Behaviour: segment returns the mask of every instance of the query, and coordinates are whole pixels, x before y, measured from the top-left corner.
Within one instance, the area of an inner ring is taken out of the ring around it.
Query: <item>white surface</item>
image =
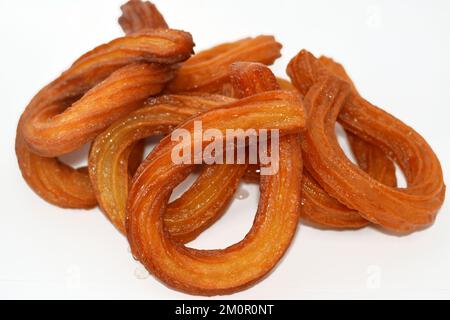
[[[64,210],[48,205],[31,191],[21,178],[14,153],[15,127],[20,114],[33,95],[87,50],[121,35],[117,22],[119,6],[124,0],[0,0],[0,54],[1,156],[0,298],[100,298],[174,299],[191,297],[167,288],[152,277],[142,280],[136,279],[135,272],[138,265],[131,257],[126,240],[114,229],[98,210],[88,212]],[[450,1],[279,1],[160,0],[157,4],[171,26],[192,32],[199,50],[221,42],[263,33],[275,35],[284,45],[283,58],[278,61],[274,69],[278,75],[284,75],[285,64],[303,47],[317,54],[326,54],[344,63],[364,96],[412,126],[428,140],[440,158],[445,174],[449,173],[450,154],[448,144],[449,135],[450,67]],[[370,228],[354,232],[321,231],[301,226],[293,244],[281,263],[269,277],[254,287],[231,297],[249,299],[340,298],[450,298],[450,220],[447,200],[433,227],[406,237],[390,236]],[[193,244],[200,248],[217,248],[239,241],[250,228],[257,202],[257,188],[246,187],[253,194],[249,200],[235,202],[226,216]]]

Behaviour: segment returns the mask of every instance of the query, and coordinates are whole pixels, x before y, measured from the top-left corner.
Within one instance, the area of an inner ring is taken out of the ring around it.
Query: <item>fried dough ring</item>
[[[130,151],[137,141],[151,136],[170,133],[174,128],[191,117],[200,113],[220,107],[235,100],[222,96],[212,95],[190,96],[178,96],[172,95],[151,99],[145,107],[134,112],[124,119],[119,121],[97,137],[91,149],[89,160],[89,168],[91,180],[101,208],[112,222],[121,232],[125,234],[125,206],[128,193],[130,176],[127,168]],[[205,167],[193,186],[178,199],[169,205],[164,219],[168,231],[173,239],[178,242],[185,243],[195,239],[198,235],[219,218],[224,209],[232,198],[245,171],[245,167],[238,165],[213,165]]]
[[[185,60],[191,55],[193,44],[191,36],[184,32],[173,30],[154,30],[146,33],[120,38],[99,47],[86,54],[74,63],[71,68],[53,83],[38,94],[41,99],[37,99],[27,107],[25,123],[22,127],[22,134],[30,150],[39,155],[49,157],[59,156],[74,151],[93,138],[111,123],[140,106],[145,99],[160,92],[168,81],[172,79],[173,73],[170,66]],[[72,88],[78,94],[86,87],[91,88],[113,72],[115,72],[106,80],[68,108],[62,110],[58,104],[54,104],[55,97],[72,94]],[[153,65],[147,63],[161,63],[169,66]]]
[[[188,56],[192,50],[192,40],[189,35],[175,30],[176,38],[186,38],[178,44],[179,51],[173,46],[163,54],[159,53],[153,54],[160,49],[154,46],[158,42],[150,39],[151,33],[115,40],[110,44],[101,46],[80,58],[74,66],[57,79],[42,90],[31,102],[22,116],[18,126],[16,141],[16,152],[23,177],[31,188],[40,196],[51,203],[64,208],[93,208],[97,202],[88,177],[87,170],[83,168],[76,170],[54,158],[41,157],[29,151],[29,147],[23,139],[24,126],[30,126],[28,120],[31,114],[35,116],[46,111],[65,110],[74,103],[83,108],[95,103],[95,107],[101,106],[100,102],[105,103],[103,110],[110,108],[116,112],[118,108],[123,110],[102,120],[103,128],[122,115],[125,110],[129,111],[141,105],[141,101],[148,97],[149,93],[160,91],[165,83],[173,77],[173,67],[153,64],[148,64],[138,61],[171,61],[175,62]],[[164,36],[168,31],[152,33],[163,38],[169,39],[173,36]],[[115,99],[115,95],[127,94],[120,99]],[[131,97],[128,93],[139,93],[139,96]],[[101,129],[95,123],[96,131]],[[110,99],[114,100],[114,104],[110,104]],[[72,123],[77,121],[73,118]],[[145,39],[150,40],[148,44]]]
[[[329,195],[309,173],[306,167],[304,175],[302,218],[308,223],[320,228],[347,229],[357,229],[367,226],[369,222],[365,219],[355,210],[350,209]],[[366,142],[350,132],[346,131],[352,152],[360,168],[366,172],[373,178],[389,186],[396,187],[397,184],[394,164],[381,149],[370,143]],[[320,61],[333,71],[337,75],[348,82],[356,93],[356,88],[350,78],[342,67],[333,62],[331,59],[321,56]]]
[[[173,188],[181,182],[190,171],[192,166],[186,165],[173,165],[171,158],[171,151],[174,144],[169,138],[165,138],[139,169],[133,181],[127,204],[127,232],[133,254],[154,274],[165,283],[170,286],[192,294],[210,295],[231,293],[242,289],[256,282],[271,270],[281,257],[290,243],[297,226],[300,202],[300,189],[302,165],[298,138],[288,136],[280,140],[280,169],[277,175],[261,177],[261,200],[253,228],[243,241],[225,250],[194,250],[175,244],[166,232],[162,218],[166,210],[166,204]],[[267,128],[278,129],[285,134],[297,132],[306,124],[301,102],[295,92],[275,92],[261,94],[241,100],[224,108],[207,112],[181,126],[192,133],[194,120],[201,121],[205,130],[212,127],[223,131],[227,128]]]
[[[404,233],[416,231],[430,225],[434,220],[437,212],[443,202],[445,191],[441,167],[439,161],[429,145],[418,133],[397,119],[366,101],[347,83],[337,78],[318,60],[308,52],[303,51],[292,60],[288,68],[288,73],[291,77],[295,86],[302,92],[308,92],[304,102],[309,112],[311,125],[305,134],[302,146],[304,150],[305,164],[326,191],[350,208],[355,208],[364,218],[393,232]],[[348,160],[337,143],[333,127],[338,117],[344,128],[370,143],[377,145],[397,162],[405,174],[408,184],[408,188],[394,188],[378,182]]]
[[[329,195],[308,172],[307,168],[304,169],[302,199],[302,211],[301,218],[303,222],[321,229],[357,229],[367,226],[369,222],[360,215],[357,211],[350,209]],[[347,133],[351,148],[359,166],[370,175],[374,178],[388,185],[395,187],[396,183],[395,168],[393,162],[377,147],[364,141],[348,132]],[[331,59],[322,57],[321,61],[334,68],[335,72],[350,82],[354,89],[356,90],[353,84],[343,68],[334,65]],[[245,179],[251,182],[258,181],[259,175],[254,173],[254,167],[247,172]],[[296,89],[291,82],[279,78],[278,81],[282,88],[289,90]]]

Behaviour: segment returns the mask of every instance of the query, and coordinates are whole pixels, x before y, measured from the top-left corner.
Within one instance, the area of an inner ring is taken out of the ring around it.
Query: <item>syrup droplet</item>
[[[140,280],[144,280],[148,278],[149,278],[149,272],[142,266],[140,266],[136,268],[134,272],[135,277]]]
[[[239,189],[238,190],[235,195],[235,199],[242,200],[246,199],[248,198],[250,194],[247,190],[241,188]]]

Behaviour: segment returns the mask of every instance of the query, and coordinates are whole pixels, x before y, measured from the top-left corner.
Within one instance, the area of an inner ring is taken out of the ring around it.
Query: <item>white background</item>
[[[37,91],[71,64],[81,54],[122,34],[116,22],[122,0],[0,0],[0,57],[1,167],[0,272],[0,298],[98,298],[175,299],[191,297],[167,288],[151,276],[143,275],[138,263],[132,259],[126,240],[111,225],[98,210],[89,211],[63,210],[47,204],[33,193],[22,180],[14,153],[15,128],[22,110]],[[344,63],[364,96],[412,126],[427,139],[440,158],[445,173],[449,174],[450,42],[450,1],[307,1],[287,0],[281,1],[161,0],[156,3],[171,26],[192,32],[199,50],[222,42],[262,33],[275,35],[284,45],[283,56],[273,68],[278,75],[284,75],[285,64],[303,47],[317,54],[326,54]],[[366,298],[450,298],[450,220],[447,200],[433,227],[406,237],[390,236],[371,228],[352,232],[323,231],[301,226],[290,250],[276,269],[267,279],[250,289],[229,297],[249,299]],[[239,241],[250,228],[259,195],[256,187],[244,186],[252,194],[247,200],[236,200],[225,217],[191,245],[199,248],[220,248]],[[70,160],[75,163],[80,154]]]

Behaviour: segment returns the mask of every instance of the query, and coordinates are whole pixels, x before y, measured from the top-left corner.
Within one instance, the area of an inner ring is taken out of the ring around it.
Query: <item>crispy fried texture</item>
[[[347,136],[353,153],[360,168],[369,174],[374,179],[388,186],[396,187],[397,185],[394,162],[389,159],[385,152],[371,143],[369,143],[348,131]]]
[[[280,140],[280,169],[278,174],[261,178],[261,197],[258,212],[252,230],[242,242],[224,250],[210,250],[206,251],[190,249],[175,244],[165,231],[163,217],[172,189],[182,181],[190,171],[190,166],[172,164],[171,153],[174,144],[169,138],[165,138],[139,169],[134,179],[127,203],[127,233],[133,253],[147,268],[167,285],[189,293],[204,295],[212,295],[236,292],[258,281],[272,269],[282,256],[290,243],[297,226],[300,202],[300,189],[302,166],[299,138],[288,135]],[[253,96],[229,105],[221,109],[213,110],[185,123],[180,127],[189,130],[193,136],[193,120],[202,121],[204,129],[215,128],[223,131],[227,128],[267,128],[278,129],[285,134],[298,132],[306,123],[301,101],[297,94],[279,91],[273,91]]]
[[[216,222],[223,214],[232,200],[235,193],[239,186],[241,179],[245,173],[246,165],[228,164],[215,164],[204,166],[199,176],[193,185],[179,198],[168,205],[167,210],[164,216],[164,223],[173,240],[182,243],[186,243],[191,241],[198,237],[201,233]]]
[[[369,222],[360,215],[354,210],[348,208],[326,193],[309,173],[305,169],[303,178],[302,195],[302,212],[301,217],[303,221],[310,225],[323,229],[357,229],[366,226]],[[358,158],[365,169],[377,178],[395,179],[395,171],[386,172],[386,163],[390,164],[394,170],[392,162],[386,159],[383,153],[375,147],[360,141],[352,140],[354,143],[353,151],[358,154]],[[268,88],[277,86],[276,82],[280,85],[289,90],[296,90],[294,86],[288,81],[281,79],[273,80],[264,73],[265,69],[261,68],[247,74],[247,78],[239,77],[239,73],[235,72],[231,77],[231,83],[235,84],[233,87],[238,87],[235,82],[235,77],[242,82],[245,80],[245,86],[240,86],[241,90],[245,90],[252,92],[264,91]],[[244,180],[248,182],[259,182],[259,167],[251,164],[247,170]],[[252,66],[252,64],[239,63],[232,65],[231,70],[245,70],[245,66]],[[237,91],[233,93],[239,96],[245,96],[247,92]],[[268,79],[263,83],[257,79],[263,78]]]
[[[302,202],[301,219],[303,223],[321,229],[358,229],[367,226],[369,222],[359,215],[357,211],[350,209],[329,195],[316,181],[309,173],[306,167],[304,168],[302,186]],[[244,177],[244,181],[251,183],[259,183],[260,180],[259,167],[254,165],[250,165]]]
[[[32,190],[42,198],[50,203],[63,208],[84,209],[89,209],[95,207],[97,203],[86,168],[75,169],[63,163],[56,158],[47,158],[36,155],[29,151],[21,135],[21,131],[17,129],[15,148],[19,166],[23,177]]]
[[[307,223],[320,228],[349,229],[356,229],[366,226],[369,222],[361,216],[358,212],[347,207],[328,194],[308,172],[304,177],[304,184],[302,217]],[[366,172],[376,180],[393,187],[396,187],[396,182],[395,167],[393,163],[383,151],[376,146],[361,139],[357,136],[348,131],[346,131],[352,151],[360,168]],[[333,73],[349,83],[354,91],[357,89],[343,67],[327,57],[321,57],[320,61]],[[306,173],[309,170],[305,168]]]
[[[194,56],[182,65],[175,78],[170,84],[167,91],[172,93],[189,92],[195,92],[218,93],[228,95],[233,95],[229,92],[233,89],[229,86],[229,67],[232,63],[241,61],[250,62],[258,62],[267,65],[273,64],[276,59],[280,57],[282,45],[277,42],[273,36],[259,36],[255,38],[247,38],[231,43],[226,43],[200,53]]]
[[[293,86],[291,82],[282,78],[277,78],[277,81],[282,90],[295,90],[297,89]]]
[[[205,94],[197,96],[163,96],[149,100],[144,108],[138,110],[113,125],[96,138],[91,150],[89,160],[89,172],[97,198],[102,209],[108,217],[121,232],[125,234],[125,206],[128,193],[130,176],[127,168],[130,151],[137,142],[147,137],[170,133],[177,126],[188,119],[200,113],[220,107],[235,100],[222,96]],[[192,240],[219,218],[231,199],[245,170],[241,165],[212,165],[204,168],[193,186],[178,199],[169,205],[164,219],[168,231],[174,240],[184,243]]]
[[[388,155],[375,145],[368,142],[347,130],[347,136],[354,155],[360,168],[368,173],[373,178],[389,186],[395,187],[397,184],[395,173],[395,167],[393,161],[389,159]],[[325,67],[335,75],[349,83],[356,94],[357,92],[356,87],[342,65],[336,62],[333,59],[323,56],[318,59]]]
[[[188,92],[215,93],[223,94],[229,96],[234,96],[232,89],[228,81],[229,75],[229,67],[232,63],[241,61],[258,62],[268,65],[273,64],[275,60],[281,56],[280,52],[282,47],[272,36],[260,36],[255,38],[247,38],[233,42],[221,44],[210,49],[202,51],[189,59],[181,68],[177,74],[176,78],[170,85],[167,91],[169,93],[184,93]],[[138,1],[130,1],[122,7],[123,14],[119,21],[124,31],[128,34],[148,29],[162,29],[169,28],[161,14],[153,4],[149,2]],[[288,87],[288,82],[283,80],[282,84]]]
[[[251,96],[252,94],[281,89],[277,80],[273,75],[270,69],[259,63],[239,62],[235,62],[229,68],[229,77],[235,97],[241,98]]]
[[[156,30],[145,34],[130,36],[118,39],[97,48],[83,56],[57,80],[37,95],[42,98],[36,100],[27,107],[22,128],[22,134],[30,150],[39,155],[49,157],[54,157],[74,151],[94,137],[113,122],[140,106],[145,99],[160,92],[166,83],[173,78],[172,65],[187,59],[192,52],[193,44],[191,36],[184,32],[172,30]],[[96,84],[103,81],[68,108],[64,109],[56,102],[58,96],[69,95],[74,91],[78,94],[86,87]],[[151,63],[160,63],[165,65],[157,65]]]
[[[368,225],[369,221],[362,217],[358,212],[347,207],[328,194],[305,168],[304,171],[302,209],[302,218],[306,223],[322,229],[356,229],[364,227]],[[360,168],[366,172],[373,178],[387,185],[394,187],[396,186],[396,181],[395,168],[393,162],[389,160],[384,152],[380,149],[372,144],[365,141],[350,133],[346,133],[348,138],[354,155]]]
[[[16,139],[16,153],[20,169],[25,180],[31,188],[42,198],[48,202],[63,208],[82,209],[89,209],[97,206],[97,201],[88,173],[87,167],[75,169],[63,163],[56,158],[49,158],[38,156],[29,151],[21,135],[20,125],[19,124]],[[131,158],[129,164],[129,171],[134,173],[139,165],[142,161],[143,146],[140,144],[133,149]]]
[[[302,196],[302,213],[301,218],[306,223],[322,229],[357,229],[368,225],[369,222],[360,215],[357,211],[350,209],[329,195],[308,172],[305,167],[303,179]],[[377,180],[391,186],[396,186],[395,168],[393,162],[388,158],[384,152],[374,145],[367,142],[348,132],[351,147],[359,166],[370,175]],[[355,88],[353,84],[343,68],[330,59],[325,57],[320,58],[329,68],[334,70],[339,76],[349,81],[354,89]],[[258,166],[249,166],[244,179],[248,182],[259,182]],[[279,84],[283,89],[292,90],[297,90],[289,81],[279,78],[277,80]]]
[[[127,35],[140,32],[147,30],[160,29],[168,29],[168,25],[162,15],[158,10],[155,5],[150,2],[145,2],[138,0],[131,0],[121,7],[122,15],[119,19],[119,23],[124,31]]]
[[[302,144],[306,166],[324,189],[331,195],[347,206],[356,210],[366,219],[389,230],[399,233],[406,233],[421,229],[431,224],[444,199],[445,191],[440,163],[431,148],[423,138],[411,128],[392,116],[366,101],[353,89],[352,85],[337,77],[309,52],[303,51],[289,64],[288,72],[294,84],[305,95],[305,105],[310,115],[310,125]],[[397,162],[405,174],[409,186],[404,189],[397,188],[378,182],[362,170],[350,162],[337,144],[334,129],[335,122],[338,118],[345,129],[370,143],[377,145]]]
[[[84,55],[67,71],[37,94],[30,103],[19,121],[16,139],[16,152],[22,175],[30,187],[40,196],[51,203],[64,208],[93,208],[96,204],[95,194],[89,182],[86,168],[75,170],[51,156],[63,154],[76,149],[92,138],[111,123],[142,105],[142,101],[151,95],[159,93],[167,81],[173,78],[174,70],[172,64],[187,59],[192,51],[193,42],[189,34],[177,31],[166,30],[118,39],[100,47]],[[166,66],[145,62],[166,62]]]
[[[166,285],[188,293],[207,296],[233,293],[248,287],[260,280],[274,268],[287,250],[295,234],[299,220],[323,229],[357,229],[372,223],[395,233],[408,233],[431,225],[444,200],[445,192],[442,170],[438,159],[426,141],[410,127],[363,99],[342,65],[324,56],[317,59],[307,51],[300,52],[289,64],[288,73],[292,82],[274,76],[268,67],[280,56],[281,45],[271,36],[261,36],[222,44],[191,57],[194,44],[189,33],[170,29],[163,16],[151,2],[131,0],[123,6],[119,23],[127,36],[98,47],[82,56],[64,73],[35,96],[22,115],[17,128],[16,151],[20,169],[25,180],[36,193],[49,202],[64,208],[92,208],[98,203],[108,218],[128,238],[134,257]],[[195,158],[195,138],[204,150],[210,141],[193,133],[195,121],[201,121],[203,129],[217,129],[225,136],[226,129],[278,129],[281,134],[279,147],[278,172],[269,176],[260,176],[262,166],[245,164],[223,165],[203,165],[199,176],[193,185],[175,201],[168,203],[173,189],[194,171],[195,165],[173,163],[172,153],[178,142],[166,136],[141,165],[145,138],[169,133],[176,128],[186,130],[193,141],[190,155]],[[252,229],[241,242],[222,250],[196,250],[184,246],[220,218],[229,204],[242,179],[260,184],[260,201]],[[61,162],[57,157],[75,150],[94,139],[87,168],[75,169]],[[335,127],[337,121],[344,127],[357,165],[349,161],[336,140]],[[394,161],[398,163],[407,178],[408,188],[397,188]]]

